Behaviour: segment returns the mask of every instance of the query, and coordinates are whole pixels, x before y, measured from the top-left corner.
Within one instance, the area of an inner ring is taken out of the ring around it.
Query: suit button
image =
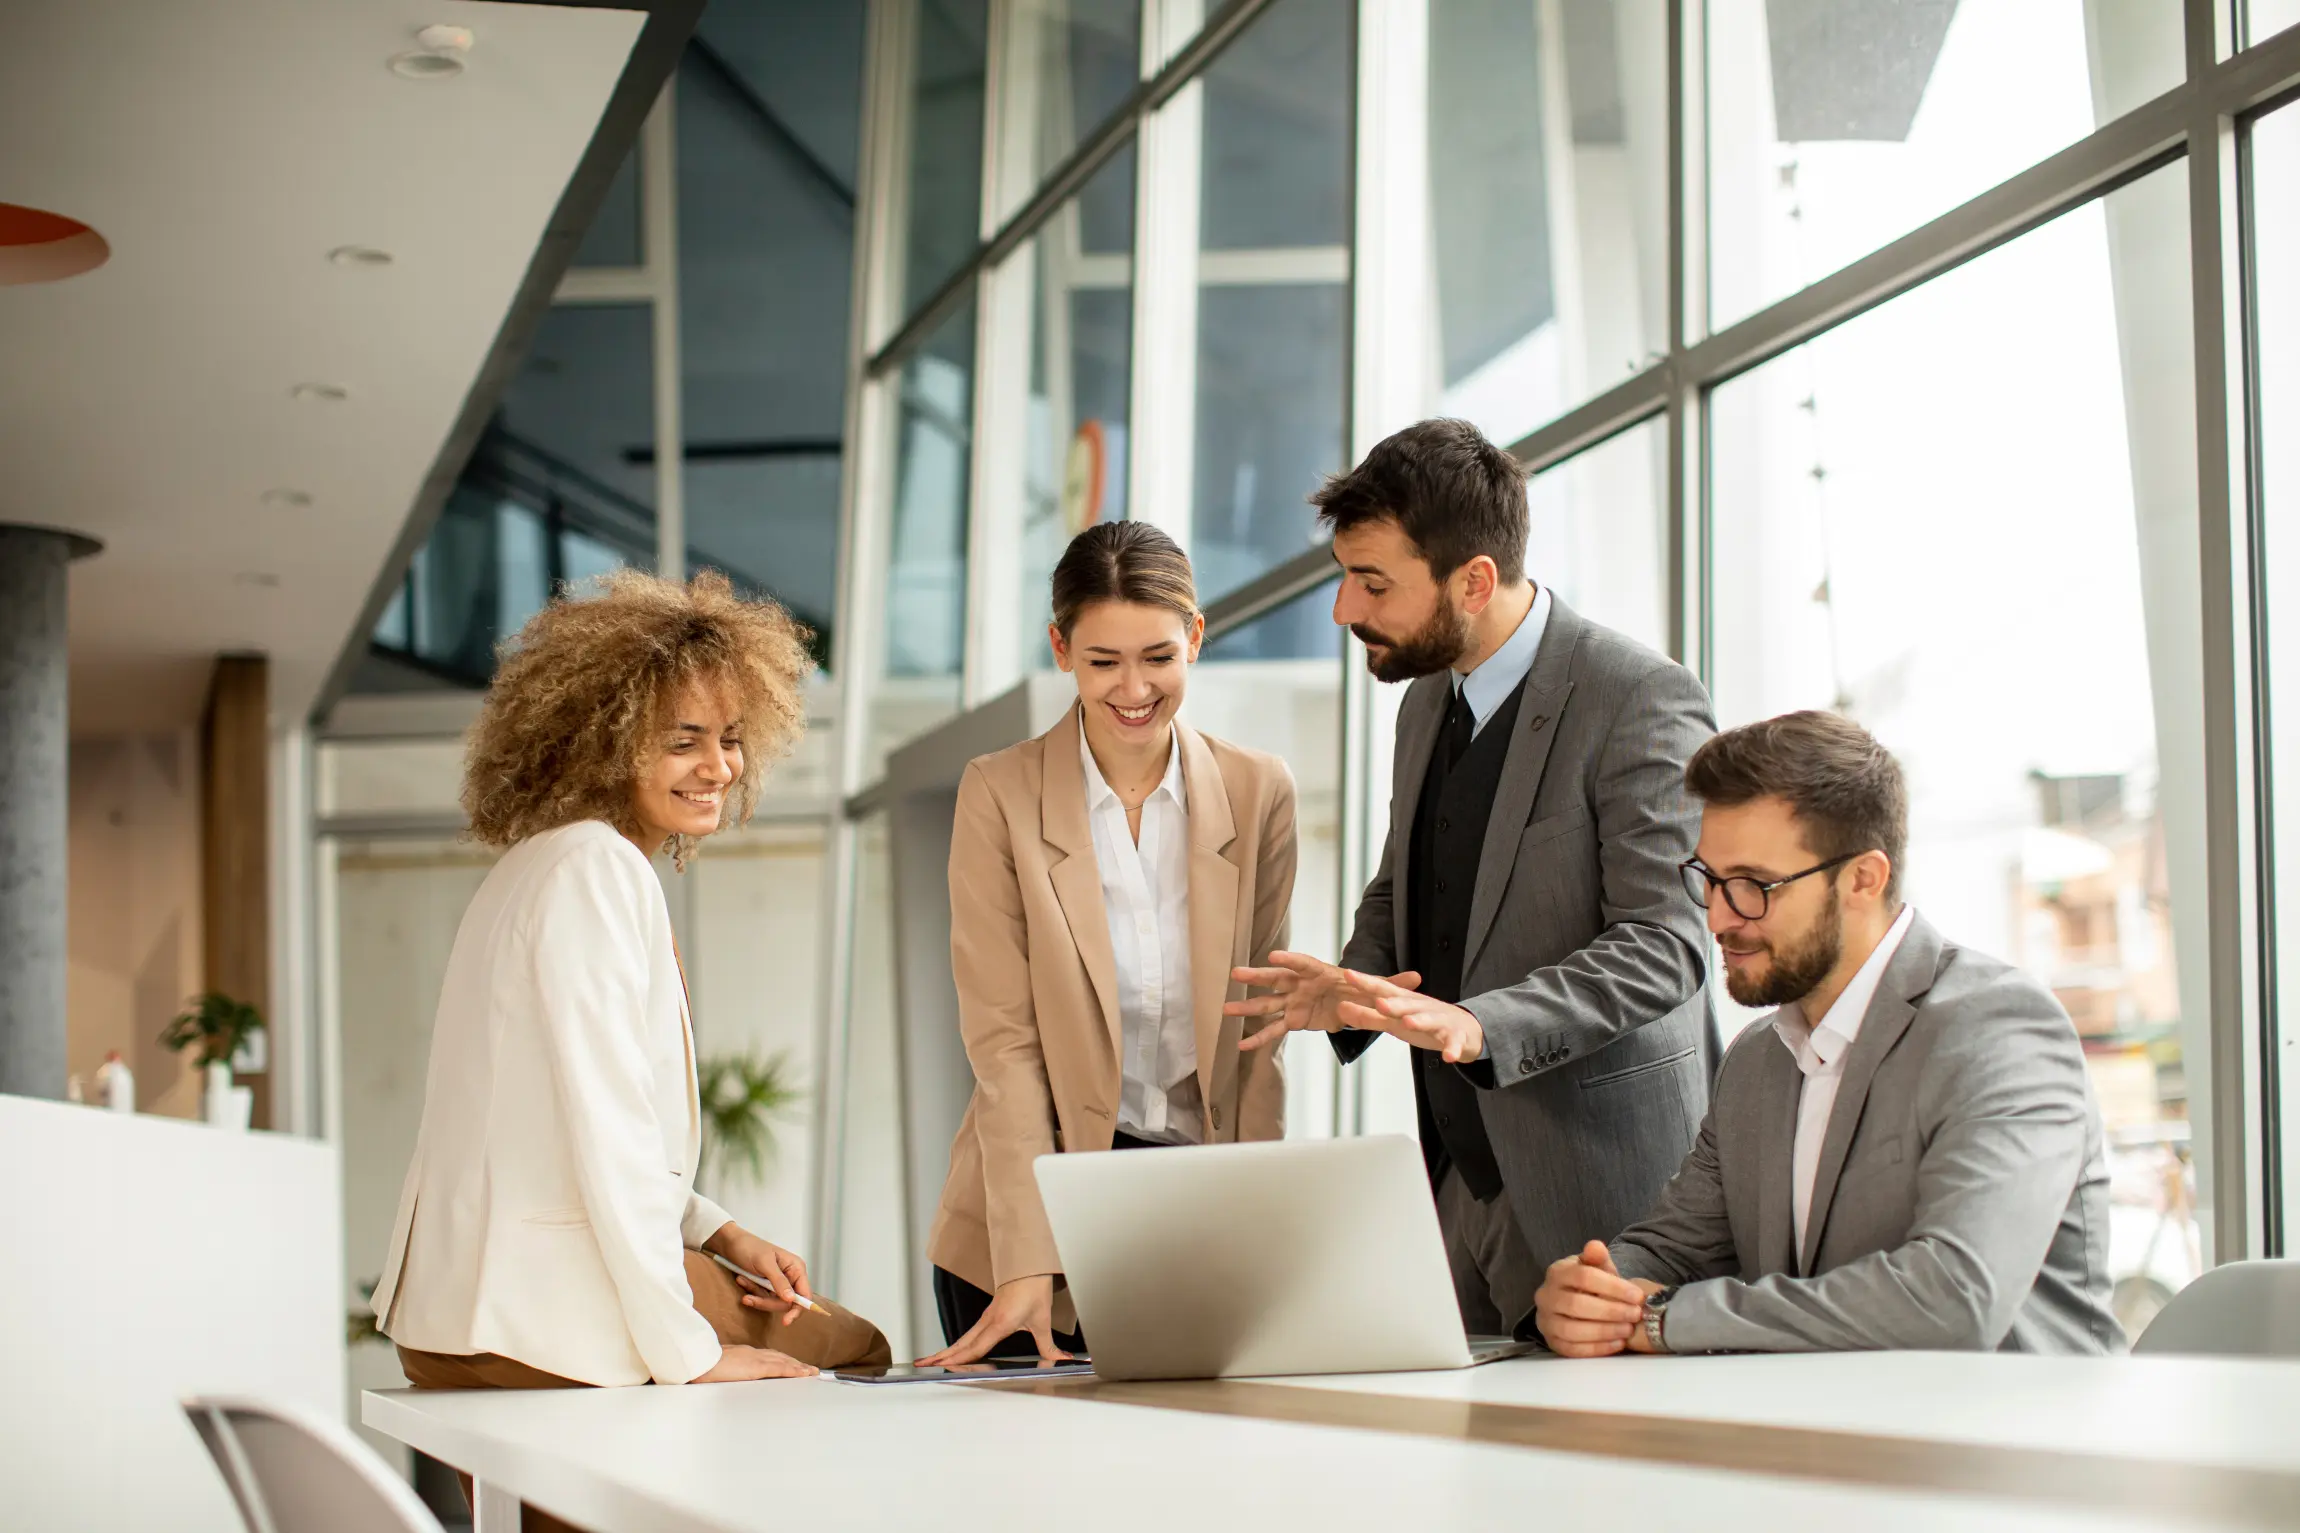
[[[1441,1128],[1449,1128],[1451,1123],[1450,1115],[1440,1114],[1436,1120]]]
[[[1448,886],[1445,880],[1440,879],[1436,883],[1435,888],[1437,893],[1442,894],[1447,892]]]
[[[1450,936],[1440,937],[1438,945],[1441,952],[1451,951],[1452,944]]]
[[[1530,1074],[1535,1068],[1535,1062],[1530,1059],[1521,1060],[1521,1074]]]
[[[1219,1107],[1214,1107],[1211,1113],[1211,1119],[1213,1127],[1218,1130],[1222,1127],[1222,1114]]]
[[[1538,731],[1544,728],[1549,721],[1547,715],[1537,714],[1532,720],[1529,727],[1534,731]]]
[[[1450,820],[1441,816],[1437,823],[1436,829],[1442,833],[1450,829]]]

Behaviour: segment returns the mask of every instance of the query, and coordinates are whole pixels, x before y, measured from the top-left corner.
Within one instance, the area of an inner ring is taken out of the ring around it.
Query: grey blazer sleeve
[[[1482,1089],[1512,1083],[1554,1061],[1545,1058],[1562,1040],[1575,1058],[1586,1057],[1639,1027],[1668,1015],[1698,993],[1706,978],[1700,914],[1685,895],[1678,865],[1693,853],[1700,817],[1683,781],[1690,755],[1715,732],[1709,698],[1693,674],[1675,665],[1658,665],[1629,691],[1600,748],[1594,779],[1605,929],[1559,964],[1536,970],[1522,981],[1463,1001],[1485,1030],[1485,1053],[1463,1073]]]
[[[1339,959],[1343,967],[1384,976],[1397,972],[1393,899],[1394,861],[1394,835],[1386,837],[1377,871],[1362,895],[1351,934]],[[1328,1034],[1337,1056],[1345,1065],[1359,1058],[1382,1033],[1368,1030],[1347,1030]]]
[[[1665,1337],[1673,1351],[1781,1351],[1870,1349],[1993,1350],[2001,1344],[2035,1283],[2084,1164],[2090,1110],[2080,1043],[2049,993],[2014,973],[2005,973],[1954,1001],[1919,1083],[1920,1114],[1929,1131],[1916,1166],[1914,1213],[1906,1242],[1805,1279],[1775,1273],[1752,1282],[1723,1277],[1684,1288],[1668,1309]],[[1858,1183],[1839,1182],[1837,1199],[1859,1196]]]
[[[1664,1185],[1657,1204],[1641,1220],[1613,1240],[1609,1248],[1618,1271],[1625,1277],[1668,1284],[1685,1284],[1732,1274],[1738,1270],[1737,1252],[1729,1220],[1712,1108],[1705,1116],[1693,1146],[1677,1173]]]

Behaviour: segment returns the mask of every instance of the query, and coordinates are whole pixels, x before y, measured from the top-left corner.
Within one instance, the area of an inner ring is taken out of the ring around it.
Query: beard
[[[1394,639],[1365,624],[1351,624],[1351,632],[1366,644],[1383,646],[1385,652],[1378,659],[1369,651],[1367,668],[1376,679],[1387,684],[1415,679],[1450,668],[1469,648],[1472,632],[1471,618],[1452,603],[1448,593],[1440,588],[1436,609],[1420,629],[1403,639]]]
[[[1822,981],[1838,963],[1843,948],[1843,921],[1837,889],[1831,887],[1826,906],[1807,934],[1793,945],[1759,944],[1759,950],[1770,952],[1771,960],[1762,974],[1751,976],[1729,969],[1726,974],[1727,992],[1736,1003],[1751,1008],[1780,1007],[1803,999]]]

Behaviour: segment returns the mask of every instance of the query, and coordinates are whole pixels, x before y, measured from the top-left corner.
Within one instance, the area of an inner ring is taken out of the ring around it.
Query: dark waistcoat
[[[1487,825],[1500,783],[1524,687],[1522,680],[1489,718],[1457,760],[1451,760],[1447,729],[1440,728],[1418,803],[1410,843],[1406,966],[1421,972],[1420,992],[1446,1002],[1460,1002],[1467,930]],[[1421,1140],[1434,1189],[1449,1164],[1458,1169],[1469,1192],[1484,1202],[1503,1191],[1497,1162],[1484,1128],[1476,1088],[1432,1050],[1411,1049]]]

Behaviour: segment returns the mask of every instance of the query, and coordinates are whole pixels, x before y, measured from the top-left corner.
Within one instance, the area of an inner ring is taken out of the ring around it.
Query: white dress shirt
[[[1126,807],[1101,774],[1081,728],[1079,736],[1088,812],[1115,964],[1120,1013],[1122,1082],[1117,1129],[1142,1140],[1175,1144],[1196,1144],[1203,1138],[1189,959],[1187,800],[1180,751],[1170,741],[1166,774],[1141,806],[1139,840],[1129,830]]]
[[[1798,1004],[1783,1005],[1773,1019],[1777,1034],[1795,1058],[1803,1076],[1795,1132],[1793,1158],[1793,1204],[1795,1235],[1801,1263],[1819,1158],[1842,1076],[1844,1059],[1857,1035],[1885,970],[1913,922],[1914,907],[1905,903],[1896,921],[1817,1025],[1807,1025]]]
[[[1533,603],[1515,631],[1491,656],[1469,673],[1452,672],[1455,693],[1466,701],[1473,715],[1473,736],[1482,731],[1492,714],[1528,674],[1537,655],[1553,606],[1548,586],[1537,586]]]

